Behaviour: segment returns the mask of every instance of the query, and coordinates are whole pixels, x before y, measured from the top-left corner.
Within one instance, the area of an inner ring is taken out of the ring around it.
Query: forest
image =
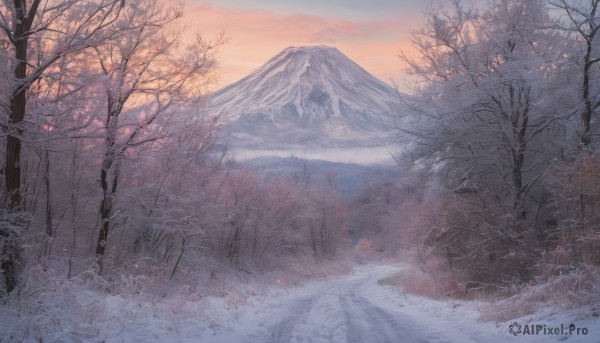
[[[197,34],[192,42],[184,39],[183,5],[150,0],[112,1],[62,1],[46,3],[35,0],[1,4],[2,69],[3,185],[1,265],[3,278],[2,295],[27,286],[28,274],[42,271],[57,278],[98,277],[99,283],[109,279],[151,277],[168,290],[172,279],[195,288],[198,278],[214,278],[221,269],[250,274],[257,270],[273,270],[293,260],[295,264],[332,258],[340,244],[347,213],[333,188],[312,186],[308,168],[301,176],[266,179],[254,171],[240,167],[231,157],[226,146],[217,140],[225,119],[208,114],[203,100],[213,82],[217,68],[216,52],[227,41],[224,34],[208,40]]]
[[[426,201],[427,207],[415,221],[420,230],[421,249],[417,258],[433,271],[444,271],[450,288],[457,282],[469,289],[493,291],[510,290],[525,284],[541,283],[566,293],[570,289],[593,293],[589,287],[597,282],[600,259],[598,181],[600,175],[597,110],[600,104],[599,91],[598,1],[516,1],[505,0],[488,2],[479,8],[467,8],[459,1],[444,9],[433,9],[426,12],[427,24],[412,34],[413,51],[400,57],[410,65],[409,71],[419,85],[410,96],[405,96],[403,110],[397,119],[397,138],[405,147],[398,159],[415,163],[412,173],[418,179],[416,191],[422,204]]]
[[[472,5],[457,0],[442,2],[424,12],[424,25],[411,33],[411,48],[399,56],[414,87],[398,92],[402,101],[389,114],[394,117],[394,166],[400,177],[366,177],[360,195],[350,199],[340,197],[335,173],[319,176],[329,182],[318,183],[306,162],[301,173],[268,177],[235,161],[222,137],[228,118],[211,114],[204,99],[213,89],[219,70],[219,49],[229,41],[226,32],[211,38],[187,31],[183,3],[151,0],[8,0],[0,2],[0,185],[0,305],[32,318],[49,298],[63,299],[76,289],[86,289],[102,297],[113,294],[146,296],[150,298],[231,296],[235,303],[267,285],[293,286],[313,278],[348,273],[354,263],[402,262],[412,266],[396,282],[407,291],[436,298],[509,297],[534,298],[532,288],[557,295],[552,306],[566,307],[600,303],[600,59],[600,0],[489,0]],[[13,325],[28,332],[31,321]]]

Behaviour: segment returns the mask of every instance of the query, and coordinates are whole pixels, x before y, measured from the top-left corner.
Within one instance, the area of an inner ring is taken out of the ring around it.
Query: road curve
[[[454,342],[458,339],[462,342],[479,342],[483,340],[487,343],[503,341],[500,335],[484,340],[477,331],[456,327],[452,322],[445,322],[444,318],[432,317],[400,303],[400,296],[385,288],[378,281],[399,271],[400,266],[382,266],[380,267],[360,267],[352,275],[313,284],[293,290],[289,294],[268,300],[242,315],[234,323],[224,323],[217,328],[211,337],[203,337],[202,342],[237,343],[395,343],[427,343]]]

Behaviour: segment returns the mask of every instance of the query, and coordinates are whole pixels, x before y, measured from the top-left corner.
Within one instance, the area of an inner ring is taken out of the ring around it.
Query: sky
[[[209,39],[222,30],[230,39],[220,50],[218,57],[220,64],[220,77],[216,87],[221,87],[240,79],[259,67],[272,57],[289,46],[323,45],[334,46],[375,76],[387,83],[398,82],[402,85],[405,66],[398,56],[401,52],[410,49],[410,35],[412,31],[421,27],[423,22],[423,10],[431,3],[427,1],[400,0],[243,0],[187,0],[185,14],[189,33],[196,32]]]

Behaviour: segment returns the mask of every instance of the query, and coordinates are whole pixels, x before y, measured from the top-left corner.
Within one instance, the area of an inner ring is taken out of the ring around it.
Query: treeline
[[[411,95],[404,95],[404,107],[399,110],[397,138],[405,147],[397,160],[413,165],[412,175],[417,175],[425,206],[413,228],[421,231],[417,259],[435,273],[449,275],[451,284],[486,290],[508,289],[516,285],[543,280],[558,274],[574,272],[600,264],[600,190],[598,186],[600,147],[598,111],[600,103],[600,49],[598,13],[600,1],[538,0],[492,0],[475,7],[467,7],[459,0],[446,7],[433,8],[425,12],[426,24],[412,34],[412,49],[401,56],[417,84]]]
[[[185,39],[182,4],[149,0],[42,1],[38,0],[19,0],[0,3],[0,124],[2,128],[2,191],[0,217],[0,261],[3,280],[0,293],[12,292],[24,281],[23,274],[32,266],[39,266],[59,277],[68,278],[92,271],[99,275],[117,271],[149,273],[162,280],[172,279],[183,269],[191,273],[205,271],[197,266],[209,260],[220,267],[248,271],[281,267],[287,256],[303,256],[313,262],[333,257],[340,241],[346,215],[333,189],[320,189],[286,178],[267,181],[254,173],[237,168],[217,140],[224,120],[207,114],[203,99],[216,74],[218,48],[227,40],[222,34],[209,41],[198,35]]]

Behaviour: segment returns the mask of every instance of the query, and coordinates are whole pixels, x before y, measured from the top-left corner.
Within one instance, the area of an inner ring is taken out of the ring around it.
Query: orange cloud
[[[221,80],[217,87],[236,81],[259,67],[270,58],[288,46],[315,45],[328,45],[335,46],[361,66],[385,82],[402,78],[403,63],[397,56],[403,50],[409,49],[410,32],[422,25],[422,19],[417,17],[383,18],[379,20],[353,20],[302,14],[281,14],[263,10],[241,9],[205,4],[194,4],[186,7],[186,18],[190,27],[189,34],[198,32],[208,37],[223,29],[231,40],[222,48],[219,57],[221,64]]]

